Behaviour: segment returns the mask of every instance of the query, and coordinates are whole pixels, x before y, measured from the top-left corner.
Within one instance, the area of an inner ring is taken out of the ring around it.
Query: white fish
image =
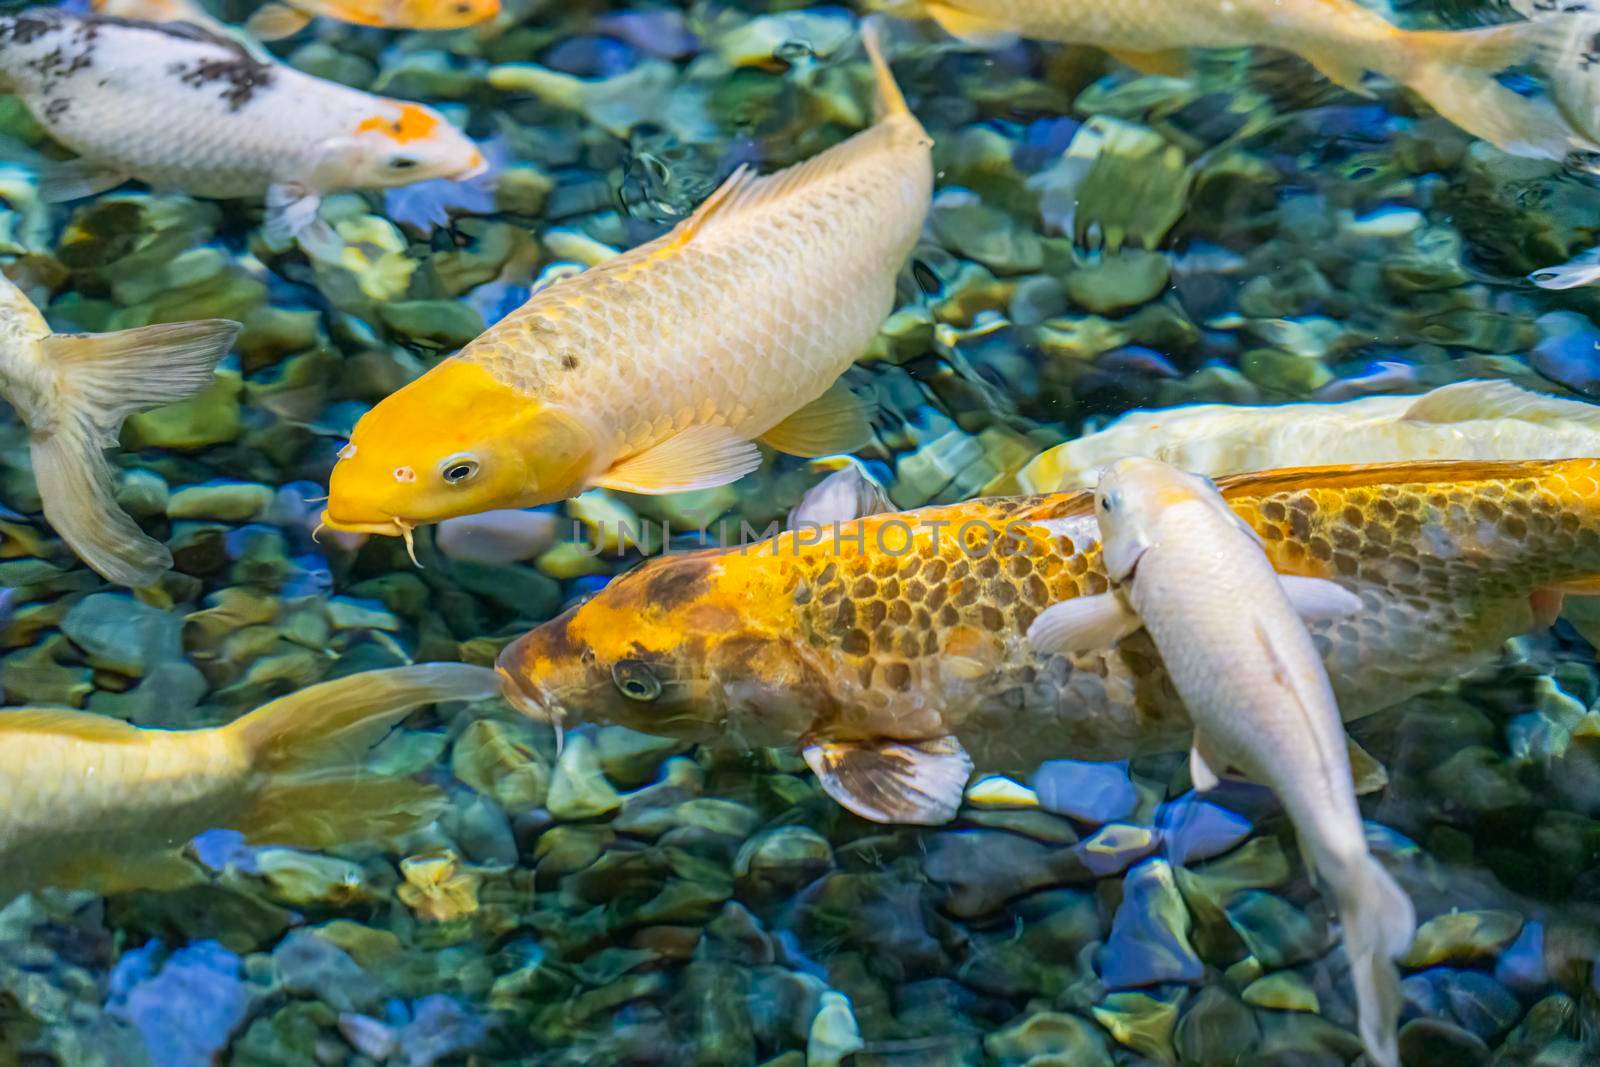
[[[1044,610],[1029,629],[1029,641],[1041,653],[1104,649],[1142,627],[1153,641],[1195,726],[1190,768],[1197,790],[1210,790],[1225,770],[1235,769],[1273,789],[1295,826],[1308,865],[1331,892],[1341,923],[1357,996],[1360,1034],[1374,1063],[1398,1067],[1396,1026],[1402,1001],[1394,959],[1408,948],[1416,926],[1412,902],[1368,851],[1340,714],[1326,671],[1302,618],[1342,617],[1361,609],[1361,599],[1329,580],[1277,574],[1254,531],[1236,515],[1209,481],[1157,461],[1128,458],[1103,473],[1095,497],[1105,567],[1113,591],[1063,602]]]
[[[148,585],[173,563],[167,547],[147,536],[114,501],[111,470],[102,450],[116,445],[122,422],[131,414],[190,397],[211,380],[215,365],[229,350],[241,324],[226,320],[207,320],[155,325],[107,334],[56,334],[20,288],[0,275],[0,392],[29,427],[30,456],[46,519],[81,559],[109,581],[132,587]]]
[[[469,178],[485,170],[486,162],[472,141],[432,109],[355,90],[252,55],[237,41],[187,23],[144,23],[99,16],[74,16],[47,8],[0,18],[0,86],[18,95],[51,136],[80,156],[41,175],[41,192],[46,200],[63,201],[93,195],[131,179],[208,198],[266,197],[268,235],[276,241],[303,234],[314,225],[321,196],[339,190],[392,187],[434,178]]]

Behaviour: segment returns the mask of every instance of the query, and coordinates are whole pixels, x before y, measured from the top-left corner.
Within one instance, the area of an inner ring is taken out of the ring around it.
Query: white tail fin
[[[1399,1067],[1397,1032],[1398,1019],[1403,1003],[1399,975],[1394,959],[1407,951],[1415,932],[1415,912],[1411,900],[1375,858],[1366,852],[1351,861],[1339,875],[1331,871],[1323,873],[1335,897],[1357,1002],[1359,1032],[1371,1060],[1380,1067]]]
[[[43,342],[46,360],[55,374],[53,404],[46,412],[29,412],[32,463],[47,521],[86,564],[113,583],[136,588],[154,582],[173,560],[164,545],[144,535],[130,517],[119,509],[113,497],[111,470],[102,450],[116,445],[122,421],[130,414],[188,398],[210,381],[216,364],[228,352],[241,325],[227,320],[204,320],[151,326],[107,334],[53,334]]]
[[[251,842],[323,849],[358,839],[380,839],[410,830],[434,817],[443,806],[443,795],[436,787],[410,779],[376,776],[363,768],[365,757],[395,724],[417,707],[435,702],[484,700],[500,692],[498,677],[491,669],[456,663],[432,663],[362,673],[315,685],[261,707],[224,728],[260,778],[251,803],[235,826]]]

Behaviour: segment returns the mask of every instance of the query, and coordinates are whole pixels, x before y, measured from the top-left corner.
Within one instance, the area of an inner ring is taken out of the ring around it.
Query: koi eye
[[[406,170],[414,168],[418,165],[418,160],[412,157],[397,156],[390,158],[387,162],[387,166],[393,170]]]
[[[616,662],[612,670],[613,680],[620,692],[629,699],[640,702],[654,701],[661,694],[662,684],[647,663],[639,660],[628,659]]]
[[[464,15],[470,14],[473,6],[469,3],[458,3],[454,5],[454,11],[459,14]]]
[[[479,471],[480,465],[476,460],[465,456],[457,456],[447,460],[441,465],[441,476],[448,483],[454,485],[463,483],[475,477]]]

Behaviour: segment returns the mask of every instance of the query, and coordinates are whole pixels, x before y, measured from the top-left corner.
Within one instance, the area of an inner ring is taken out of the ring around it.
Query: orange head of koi
[[[593,450],[591,433],[581,424],[507,388],[476,364],[451,358],[385,399],[359,420],[332,473],[323,522],[332,529],[397,536],[415,526],[457,516],[557,501],[583,491]]]
[[[591,722],[621,725],[651,734],[701,742],[732,735],[751,745],[774,746],[796,743],[815,723],[826,696],[785,626],[765,626],[748,601],[748,590],[722,581],[721,553],[712,551],[656,559],[616,579],[594,597],[518,639],[503,650],[496,664],[508,702],[533,718],[557,725]]]
[[[362,119],[348,137],[340,140],[339,150],[328,165],[338,172],[318,175],[325,187],[364,188],[392,187],[438,178],[466,180],[486,172],[489,164],[475,143],[433,109],[411,103],[387,101],[381,110]]]
[[[500,0],[404,0],[401,13],[396,20],[396,24],[415,29],[434,30],[449,30],[473,25],[495,17],[501,9]]]

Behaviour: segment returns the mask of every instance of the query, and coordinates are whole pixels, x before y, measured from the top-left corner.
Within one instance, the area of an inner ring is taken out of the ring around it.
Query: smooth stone
[[[568,738],[551,780],[546,805],[552,815],[561,820],[574,821],[600,817],[619,810],[622,806],[622,797],[606,778],[600,766],[594,744],[586,735],[575,735]]]
[[[1040,805],[1047,810],[1093,825],[1099,825],[1125,818],[1138,806],[1138,793],[1129,776],[1126,762],[1097,762],[1070,760],[1052,760],[1042,763],[1034,773],[1032,783]]]
[[[1514,995],[1488,976],[1476,971],[1444,971],[1436,978],[1442,997],[1450,1013],[1463,1028],[1486,1041],[1495,1041],[1517,1023],[1522,1014],[1521,1004]]]
[[[183,659],[182,618],[174,613],[160,611],[126,594],[116,593],[97,593],[84,598],[74,605],[61,622],[62,632],[80,648],[94,667],[140,678],[158,664]]]
[[[204,1067],[215,1062],[246,1017],[259,992],[244,980],[239,956],[213,941],[200,940],[174,951],[157,965],[163,943],[157,938],[119,958],[110,976],[106,1014],[131,1023],[145,1047],[126,1050],[130,1062],[155,1062],[173,1067]],[[63,995],[45,983],[37,983],[40,992]],[[7,1044],[0,1044],[0,1053],[7,1050]]]
[[[1113,1061],[1103,1032],[1091,1022],[1073,1014],[1046,1011],[1031,1014],[1019,1022],[984,1036],[984,1051],[1005,1067],[1011,1067],[1040,1062],[1070,1064],[1074,1067],[1111,1067]]]
[[[1320,1013],[1320,1002],[1314,989],[1299,975],[1292,971],[1280,971],[1258,978],[1243,990],[1241,997],[1245,1003],[1275,1010]]]
[[[1282,897],[1260,890],[1247,889],[1239,892],[1228,902],[1225,910],[1229,922],[1254,957],[1268,970],[1277,970],[1313,959],[1321,954],[1327,942],[1327,930]]]
[[[1243,1062],[1260,1039],[1261,1029],[1253,1013],[1242,1001],[1220,986],[1210,985],[1202,989],[1178,1022],[1174,1039],[1180,1062],[1185,1067],[1201,1067],[1212,1063]]]
[[[609,574],[612,568],[611,564],[587,546],[569,541],[564,541],[556,544],[537,558],[536,565],[541,572],[563,582],[587,576]]]
[[[365,1010],[375,1005],[382,997],[381,987],[342,949],[309,931],[296,930],[290,932],[274,950],[272,956],[281,987],[291,993],[309,994],[340,1011]]]
[[[209,520],[225,522],[253,522],[264,518],[273,504],[275,492],[270,486],[241,482],[213,482],[204,484],[184,487],[172,492],[167,507],[167,516],[172,519]]]
[[[1545,960],[1545,932],[1543,923],[1535,920],[1527,922],[1514,941],[1500,953],[1494,969],[1494,979],[1522,996],[1533,996],[1543,991],[1549,984],[1549,975]]]
[[[1095,877],[1107,877],[1119,874],[1149,855],[1159,847],[1159,836],[1149,828],[1122,823],[1109,823],[1081,841],[1071,850]]]
[[[1483,1067],[1490,1062],[1490,1050],[1481,1039],[1449,1023],[1435,1019],[1415,1019],[1405,1024],[1399,1031],[1399,1048],[1402,1062],[1408,1067]]]
[[[117,479],[116,498],[118,505],[131,515],[140,518],[149,518],[166,514],[170,495],[168,483],[158,474],[150,470],[136,469],[121,472]]]
[[[451,768],[456,777],[496,803],[508,814],[513,815],[540,807],[545,803],[551,776],[549,767],[534,748],[527,730],[499,720],[484,719],[472,722],[456,741],[452,753]]]
[[[400,630],[402,625],[398,617],[386,609],[380,601],[341,596],[327,598],[326,607],[327,620],[335,631],[356,630],[379,630],[391,632]]]
[[[289,849],[267,848],[253,853],[254,872],[267,886],[270,896],[282,904],[298,906],[317,904],[339,907],[347,907],[367,901],[370,895],[365,883],[365,873],[359,865],[347,860]]]
[[[828,839],[811,828],[802,826],[784,826],[760,832],[744,842],[734,860],[733,871],[736,880],[761,896],[778,897],[812,882],[834,867],[834,854]]]
[[[1167,288],[1170,278],[1169,262],[1163,253],[1138,249],[1124,249],[1120,253],[1105,255],[1094,261],[1080,265],[1065,276],[1065,291],[1076,306],[1096,314],[1115,314],[1147,303],[1159,296]]]
[[[441,553],[452,560],[491,564],[506,564],[534,558],[549,549],[561,534],[559,518],[550,511],[501,510],[447,519],[439,524],[436,533],[436,543]]]
[[[1485,910],[1446,913],[1420,924],[1410,949],[1397,961],[1403,966],[1415,968],[1444,963],[1469,963],[1476,960],[1492,958],[1522,930],[1524,919],[1519,913],[1507,911]]]
[[[1100,961],[1101,976],[1108,989],[1124,989],[1173,982],[1193,984],[1202,980],[1205,969],[1188,938],[1191,923],[1188,909],[1175,883],[1171,867],[1165,860],[1151,859],[1137,865],[1124,879],[1123,895]]]
[[[122,440],[131,449],[154,448],[193,450],[230,442],[238,438],[242,429],[240,399],[244,386],[237,373],[219,369],[213,381],[189,399],[130,416],[124,426]]]
[[[1182,995],[1165,996],[1140,992],[1117,992],[1109,994],[1091,1008],[1095,1020],[1109,1032],[1116,1041],[1140,1054],[1164,1063],[1171,1063],[1174,1059],[1172,1040]]]
[[[464,304],[451,300],[386,301],[377,306],[378,314],[386,326],[402,337],[443,350],[460,348],[483,332],[483,322],[477,312]]]
[[[597,757],[600,767],[610,781],[626,787],[641,786],[654,779],[667,759],[691,748],[693,744],[678,739],[647,734],[619,726],[605,726],[595,731],[594,736]]]
[[[1253,828],[1252,820],[1243,814],[1206,800],[1192,791],[1176,799],[1162,804],[1158,810],[1156,824],[1162,833],[1167,857],[1176,867],[1223,855],[1247,839]]]
[[[1004,776],[992,775],[980,778],[968,786],[964,799],[966,803],[981,809],[1024,809],[1037,807],[1040,801],[1034,791]]]
[[[838,991],[828,990],[822,994],[820,1008],[813,1021],[807,1037],[806,1061],[809,1067],[838,1067],[849,1057],[863,1049],[865,1045],[849,999]]]

